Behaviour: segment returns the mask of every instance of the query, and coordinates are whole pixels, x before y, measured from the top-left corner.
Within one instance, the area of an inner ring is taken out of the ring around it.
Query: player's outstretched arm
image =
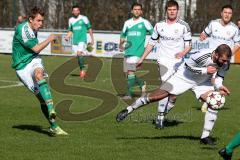
[[[40,43],[34,46],[32,49],[35,53],[39,53],[51,42],[57,39],[58,38],[54,35],[50,35],[47,39]]]
[[[187,45],[183,51],[176,54],[175,57],[179,59],[183,58],[187,53],[191,51],[192,47],[190,44],[188,47]]]
[[[124,50],[124,46],[123,45],[126,40],[124,38],[120,38],[119,47],[120,52],[123,52]]]
[[[147,57],[152,50],[154,46],[150,44],[148,44],[145,49],[143,54],[140,60],[138,61],[137,66],[138,67],[140,67],[145,58]]]
[[[93,30],[90,28],[88,31],[91,38],[90,44],[93,45],[94,45],[94,41]]]
[[[70,30],[64,38],[66,41],[70,41],[69,40],[72,35],[72,32]]]

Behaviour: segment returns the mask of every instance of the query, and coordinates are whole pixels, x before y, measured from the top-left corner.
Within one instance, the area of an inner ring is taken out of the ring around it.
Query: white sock
[[[208,111],[205,113],[204,126],[201,138],[205,138],[209,136],[211,131],[212,131],[213,128],[216,120],[217,119],[217,115],[218,111],[214,110],[208,108]]]
[[[167,107],[167,113],[174,107],[176,100],[174,101],[170,99],[172,98],[169,98],[169,101]]]
[[[146,96],[141,97],[136,100],[133,104],[127,107],[128,113],[130,113],[134,110],[150,102],[149,101],[147,94]]]
[[[169,97],[167,97],[163,99],[158,102],[158,113],[163,113],[167,111],[165,111],[167,104],[168,106],[168,101]]]

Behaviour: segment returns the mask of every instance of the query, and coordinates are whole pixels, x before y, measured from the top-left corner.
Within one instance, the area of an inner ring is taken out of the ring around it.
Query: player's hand
[[[221,86],[219,89],[220,94],[226,96],[230,94],[230,92],[228,88],[224,86]]]
[[[49,39],[52,43],[53,40],[54,42],[59,38],[55,35],[51,34],[49,37]]]
[[[213,66],[208,66],[207,69],[207,73],[210,74],[214,74],[217,70],[217,68]]]
[[[184,54],[182,52],[178,52],[180,53],[175,54],[175,58],[180,59],[184,57]]]
[[[123,53],[124,49],[123,45],[119,45],[119,49],[121,53],[122,51]]]
[[[203,31],[200,35],[200,41],[202,41],[206,39],[207,37],[205,33]]]
[[[137,62],[136,67],[136,68],[140,68],[143,62],[143,60],[141,59]]]
[[[69,41],[70,37],[66,36],[64,37],[65,41]]]

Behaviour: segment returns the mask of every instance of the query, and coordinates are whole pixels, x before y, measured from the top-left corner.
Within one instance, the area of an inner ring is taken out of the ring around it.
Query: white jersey
[[[198,82],[196,83],[201,83],[211,79],[213,76],[217,79],[221,79],[222,80],[217,82],[221,84],[214,84],[219,87],[217,87],[218,89],[221,85],[222,86],[222,82],[224,78],[226,71],[228,71],[229,67],[230,64],[225,64],[221,67],[220,67],[215,63],[213,62],[211,57],[212,55],[212,50],[210,49],[206,49],[199,51],[189,57],[189,59],[186,59],[184,64],[180,67],[182,67],[181,69],[184,73],[185,77],[186,77],[191,80]],[[216,74],[210,75],[212,74],[207,74],[207,67],[210,66],[214,66],[218,68],[218,70]]]
[[[203,32],[208,36],[210,37],[210,44],[209,48],[212,50],[215,50],[218,46],[222,44],[226,44],[233,48],[235,44],[240,43],[240,32],[238,28],[233,22],[229,22],[226,26],[223,26],[221,23],[222,20],[220,19],[215,19],[217,20],[212,20],[204,30]]]
[[[165,58],[176,61],[179,61],[179,59],[176,59],[175,56],[178,53],[183,51],[186,44],[186,46],[190,46],[192,40],[190,28],[188,24],[182,20],[178,19],[176,23],[170,24],[167,23],[167,20],[161,21],[156,24],[154,28],[154,31],[149,42],[150,45],[154,45],[155,46],[159,41],[158,46],[158,56],[157,54],[158,59]]]
[[[159,87],[162,89],[169,92],[171,94],[175,95],[179,95],[190,89],[195,93],[197,99],[199,99],[202,95],[211,90],[217,89],[218,90],[222,85],[223,79],[226,72],[229,68],[229,64],[226,64],[221,67],[218,67],[216,63],[213,62],[211,58],[212,52],[209,48],[208,50],[202,50],[190,56],[190,58],[185,60],[185,63],[182,63],[182,64],[178,69],[176,73],[175,73],[164,83]],[[211,65],[217,67],[218,69],[217,73],[213,74],[207,74],[207,67]],[[215,81],[214,86],[211,81],[212,77],[215,77]]]

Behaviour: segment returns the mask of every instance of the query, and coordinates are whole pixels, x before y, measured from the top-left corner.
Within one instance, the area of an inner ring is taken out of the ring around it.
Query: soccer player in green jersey
[[[138,3],[133,3],[131,12],[133,16],[132,18],[126,21],[125,21],[120,38],[120,42],[119,47],[120,51],[125,51],[124,57],[124,61],[123,70],[127,75],[127,89],[128,87],[127,94],[122,98],[125,99],[131,99],[133,94],[133,88],[136,82],[138,84],[142,92],[142,94],[144,94],[146,89],[146,83],[135,75],[136,69],[136,63],[138,62],[144,51],[146,35],[148,31],[151,35],[153,31],[153,28],[149,21],[141,17],[142,13],[142,5]]]
[[[224,148],[219,151],[220,157],[221,155],[223,159],[226,160],[231,160],[232,156],[232,154],[235,148],[239,146],[240,146],[240,132],[238,132],[232,139],[225,148]]]
[[[12,68],[16,70],[16,73],[21,82],[33,93],[35,94],[39,101],[41,105],[41,109],[44,115],[50,124],[50,132],[54,135],[67,135],[67,133],[60,128],[56,121],[56,113],[54,109],[52,97],[49,86],[44,78],[45,74],[44,68],[42,60],[39,56],[39,54],[48,44],[57,38],[53,35],[49,36],[44,42],[38,43],[37,34],[38,30],[42,27],[44,18],[44,12],[39,7],[34,7],[31,11],[29,15],[28,20],[18,25],[15,32],[13,39],[12,50]]]
[[[84,56],[82,56],[86,53],[87,41],[87,33],[88,31],[91,38],[91,40],[89,44],[92,45],[94,44],[94,40],[92,26],[90,22],[86,16],[82,15],[80,15],[80,7],[76,5],[72,7],[72,15],[74,16],[69,19],[69,24],[67,36],[64,39],[68,41],[73,34],[72,42],[73,44],[72,48],[73,52],[77,54],[78,62],[80,69],[80,77],[83,78],[86,76],[86,71],[84,63]]]

